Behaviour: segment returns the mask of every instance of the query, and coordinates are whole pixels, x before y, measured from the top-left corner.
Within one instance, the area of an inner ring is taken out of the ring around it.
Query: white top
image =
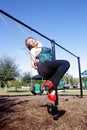
[[[34,65],[36,62],[36,58],[39,54],[40,53],[42,48],[42,44],[38,41],[36,42],[38,42],[38,46],[34,48],[31,49],[30,53],[31,55],[32,67],[35,68],[35,65]]]

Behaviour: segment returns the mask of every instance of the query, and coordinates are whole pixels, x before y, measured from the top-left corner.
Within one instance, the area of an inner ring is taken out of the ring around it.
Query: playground
[[[73,90],[69,91],[71,95],[65,95],[67,96],[61,95],[57,95],[57,88],[56,91],[56,95],[58,97],[58,101],[57,98],[53,106],[53,102],[49,101],[47,97],[47,95],[26,95],[28,96],[24,95],[23,97],[22,93],[20,96],[11,94],[11,91],[8,91],[8,96],[4,95],[0,96],[0,130],[86,130],[87,128],[87,96],[83,94],[82,84],[81,75],[80,57],[76,55],[70,51],[60,45],[53,40],[49,38],[41,33],[32,28],[23,22],[19,20],[7,13],[2,10],[0,10],[0,14],[1,13],[7,17],[22,25],[31,31],[39,35],[49,41],[52,49],[53,60],[57,59],[56,58],[56,51],[57,53],[55,46],[56,46],[68,53],[67,56],[69,54],[75,58],[76,58],[76,62],[78,65],[77,69],[79,78],[79,97],[78,95],[78,91],[75,90],[75,95],[73,95],[72,96]],[[8,28],[10,27],[7,21],[2,17],[1,16],[2,21],[6,24]],[[11,33],[16,34],[10,28]],[[18,95],[20,91],[17,90],[16,95],[18,92]],[[72,66],[73,71],[75,67]],[[74,73],[76,73],[75,70]],[[15,34],[16,37],[17,39],[17,37]],[[48,46],[48,41],[47,44]]]
[[[13,97],[15,96],[7,97],[0,97],[0,130],[22,130],[62,130],[86,130],[87,128],[87,96],[85,96],[82,98],[75,96],[59,96],[59,100],[58,111],[57,109],[54,113],[52,110],[52,102],[51,102],[48,100],[46,95],[41,96],[37,95],[37,96],[20,96]]]

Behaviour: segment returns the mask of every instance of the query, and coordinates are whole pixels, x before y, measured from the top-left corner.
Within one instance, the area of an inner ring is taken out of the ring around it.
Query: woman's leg
[[[53,101],[55,101],[55,105],[58,105],[58,101],[57,88],[60,81],[63,76],[69,68],[70,66],[69,62],[64,60],[57,60],[55,61],[54,61],[49,64],[48,65],[51,70],[55,72],[54,73],[50,78],[49,80],[53,82],[54,86],[53,85],[53,90],[49,89],[51,90],[48,92],[48,98]]]
[[[38,69],[37,70],[39,74],[40,75],[46,80],[47,80],[55,73],[53,72],[52,71],[49,67],[47,62],[45,65],[45,63],[39,62],[37,63]]]
[[[70,65],[68,61],[62,60],[56,60],[55,63],[55,69],[56,71],[49,80],[53,82],[54,86],[54,89],[56,89],[61,79],[68,69],[69,69]],[[54,64],[53,63],[53,65],[54,65]],[[57,68],[57,69],[56,70],[56,68]]]
[[[69,69],[70,65],[68,61],[64,60],[53,60],[55,61],[44,62],[46,63],[38,62],[38,69],[37,70],[38,72],[44,79],[52,81],[55,85],[58,85],[59,82],[68,69]]]
[[[37,69],[38,72],[44,79],[52,81],[55,86],[53,87],[56,88],[57,87],[61,79],[68,69],[69,69],[70,65],[68,61],[64,60],[53,60],[55,61],[51,61],[43,63],[42,62],[38,62],[38,71]]]
[[[47,80],[53,81],[52,82],[54,85],[52,89],[55,89],[51,91],[49,91],[48,96],[49,99],[53,101],[57,101],[58,102],[57,98],[58,100],[57,93],[57,87],[61,79],[68,69],[69,69],[70,65],[68,61],[64,60],[54,60],[56,61],[45,62],[44,64],[42,63],[38,63],[38,71],[41,76]],[[48,84],[49,88],[51,88],[50,84],[49,86]],[[49,84],[49,83],[50,82],[46,83]],[[57,102],[56,104],[58,104]]]

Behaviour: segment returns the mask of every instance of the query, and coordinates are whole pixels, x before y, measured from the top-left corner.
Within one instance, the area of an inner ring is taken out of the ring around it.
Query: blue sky
[[[87,57],[86,59],[87,51],[87,0],[11,0],[5,1],[7,0],[3,0],[1,1],[0,2],[0,9],[6,12],[16,18],[45,35],[51,39],[53,39],[59,44],[70,51],[76,55],[80,57],[81,65],[81,70],[84,71],[87,67]],[[26,37],[31,36],[35,37],[36,38],[41,42],[42,42],[44,46],[50,46],[50,42],[41,37],[34,33],[30,30],[16,23],[12,20],[0,13],[0,58],[4,55],[10,56],[15,58],[16,62],[19,66],[21,72],[30,72],[31,70],[31,66],[30,62],[29,53],[26,47],[24,42]],[[70,61],[71,66],[69,70],[70,73],[75,76],[78,76],[78,68],[77,59],[72,56],[56,46],[56,58],[59,59],[66,59]],[[37,72],[33,70],[32,69],[32,73],[34,74]]]

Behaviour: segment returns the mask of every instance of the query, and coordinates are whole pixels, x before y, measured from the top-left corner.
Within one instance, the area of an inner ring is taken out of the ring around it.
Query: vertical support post
[[[57,59],[56,58],[55,53],[55,41],[53,39],[51,42],[52,50],[53,60]],[[58,93],[56,88],[56,96],[57,98],[55,102],[55,106],[58,105]]]
[[[53,60],[57,59],[56,58],[55,53],[55,41],[53,39],[51,42],[52,50]]]
[[[77,57],[78,61],[78,63],[79,75],[80,87],[80,95],[82,99],[83,95],[82,84],[81,74],[80,61],[80,57]]]

